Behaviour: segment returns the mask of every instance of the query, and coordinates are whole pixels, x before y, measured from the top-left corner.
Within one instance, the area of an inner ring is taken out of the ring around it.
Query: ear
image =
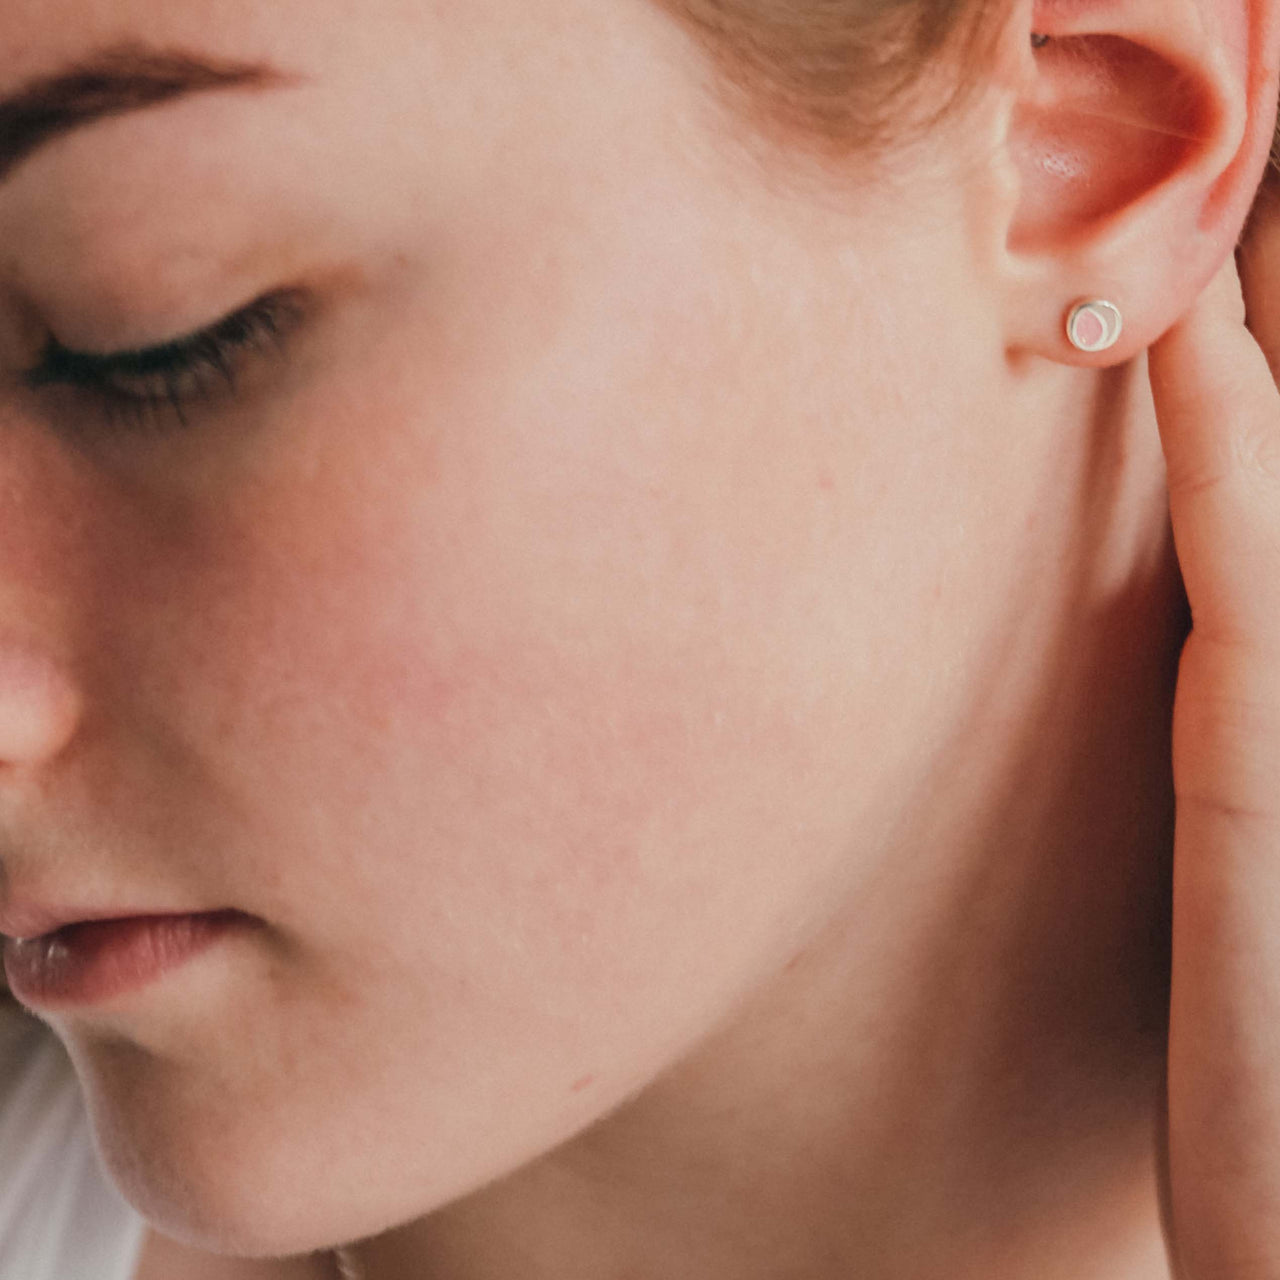
[[[1002,81],[1011,98],[1004,152],[1012,174],[1001,253],[1008,349],[1093,367],[1122,363],[1152,344],[1185,313],[1237,243],[1267,159],[1276,122],[1280,49],[1279,0],[1017,0],[1004,52],[1017,61]],[[1078,351],[1066,338],[1070,306],[1084,299],[1106,299],[1123,315],[1123,333],[1114,347],[1095,355]]]

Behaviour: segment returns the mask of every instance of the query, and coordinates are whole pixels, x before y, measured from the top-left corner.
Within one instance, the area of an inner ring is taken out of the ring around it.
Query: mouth
[[[237,910],[186,914],[148,915],[72,922],[32,937],[5,937],[3,952],[5,977],[14,996],[25,1005],[44,1011],[101,1003],[147,987],[252,924],[252,918]]]

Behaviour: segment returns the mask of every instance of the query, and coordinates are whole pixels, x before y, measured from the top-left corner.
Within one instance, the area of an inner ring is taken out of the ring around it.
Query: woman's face
[[[68,348],[148,347],[205,326],[267,292],[291,289],[302,304],[274,346],[244,356],[234,393],[155,412],[152,432],[111,425],[90,396],[58,387],[4,392],[0,588],[13,645],[51,662],[62,687],[45,728],[11,729],[0,800],[5,891],[20,898],[155,911],[242,910],[262,922],[152,985],[103,1004],[49,1015],[81,1070],[109,1166],[136,1206],[173,1234],[229,1251],[290,1253],[370,1233],[438,1207],[568,1140],[673,1065],[841,910],[852,922],[890,828],[960,708],[934,687],[936,673],[975,661],[998,553],[1001,476],[988,451],[1001,367],[953,142],[920,151],[892,191],[851,170],[841,199],[789,185],[735,139],[696,47],[650,0],[430,3],[10,0],[0,44],[3,90],[121,39],[280,67],[287,81],[202,92],[101,122],[50,144],[0,186],[6,367],[30,360],[46,325]],[[0,698],[26,706],[8,674]]]

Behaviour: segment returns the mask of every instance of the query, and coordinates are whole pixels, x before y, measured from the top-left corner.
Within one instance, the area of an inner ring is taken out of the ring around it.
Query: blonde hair
[[[881,150],[914,129],[928,129],[954,108],[979,83],[1011,7],[1010,0],[656,0],[698,38],[721,73],[721,85],[752,122],[769,135],[783,134],[820,153],[844,155]],[[915,92],[930,71],[944,72],[942,91],[932,79],[928,95]]]

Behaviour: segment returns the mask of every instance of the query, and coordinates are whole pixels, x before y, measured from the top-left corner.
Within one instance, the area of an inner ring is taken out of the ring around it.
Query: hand
[[[1168,470],[1172,526],[1194,624],[1179,667],[1173,726],[1173,773],[1177,799],[1173,884],[1172,963],[1166,1118],[1161,1173],[1166,1229],[1177,1280],[1276,1280],[1280,1275],[1280,397],[1264,350],[1280,356],[1280,252],[1280,217],[1263,208],[1243,261],[1245,296],[1231,260],[1187,318],[1150,350],[1150,374]],[[1256,338],[1245,328],[1245,297]]]

